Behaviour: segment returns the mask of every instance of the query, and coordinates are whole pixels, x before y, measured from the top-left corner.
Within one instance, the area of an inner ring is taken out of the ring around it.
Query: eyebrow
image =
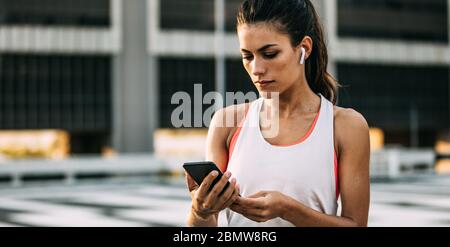
[[[266,45],[258,49],[258,53],[259,52],[266,50],[266,49],[274,46],[278,46],[275,44],[270,44]],[[251,52],[245,49],[241,49],[242,52],[252,53]]]

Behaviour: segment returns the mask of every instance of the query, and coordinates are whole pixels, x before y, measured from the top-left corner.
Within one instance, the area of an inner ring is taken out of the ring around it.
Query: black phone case
[[[219,175],[217,177],[213,182],[209,189],[211,190],[214,186],[221,178],[223,174],[217,166],[212,162],[191,162],[189,163],[185,163],[184,162],[183,167],[186,171],[194,180],[198,185],[202,185],[201,184],[205,178],[206,177],[214,170],[218,171]],[[229,183],[230,182],[228,182],[224,189],[224,190],[228,187]]]

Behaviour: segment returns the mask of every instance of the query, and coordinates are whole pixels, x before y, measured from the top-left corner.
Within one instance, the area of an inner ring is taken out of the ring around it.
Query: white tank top
[[[237,180],[240,185],[242,197],[250,196],[260,191],[278,191],[295,199],[304,205],[317,211],[329,215],[336,215],[338,206],[337,201],[338,194],[337,181],[337,161],[334,149],[334,135],[333,131],[334,123],[333,104],[321,95],[321,105],[312,127],[305,137],[297,143],[289,146],[275,146],[265,140],[260,129],[259,118],[264,99],[260,98],[251,104],[242,126],[236,133],[230,146],[230,156],[227,169]],[[289,222],[278,218],[262,223],[255,222],[226,208],[219,215],[218,226],[247,227],[263,226],[268,227],[277,227],[294,226]]]

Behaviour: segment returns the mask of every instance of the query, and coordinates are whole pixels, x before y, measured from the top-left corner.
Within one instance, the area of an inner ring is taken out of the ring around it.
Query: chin
[[[258,89],[258,91],[261,97],[265,99],[271,99],[275,96],[274,95],[278,94],[279,96],[279,92],[278,91],[270,90]]]

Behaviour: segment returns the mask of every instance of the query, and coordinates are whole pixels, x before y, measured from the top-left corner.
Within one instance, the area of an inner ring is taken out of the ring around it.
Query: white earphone
[[[302,47],[301,50],[302,54],[301,55],[300,65],[301,63],[303,65],[305,62],[305,57],[306,53],[305,48]]]

